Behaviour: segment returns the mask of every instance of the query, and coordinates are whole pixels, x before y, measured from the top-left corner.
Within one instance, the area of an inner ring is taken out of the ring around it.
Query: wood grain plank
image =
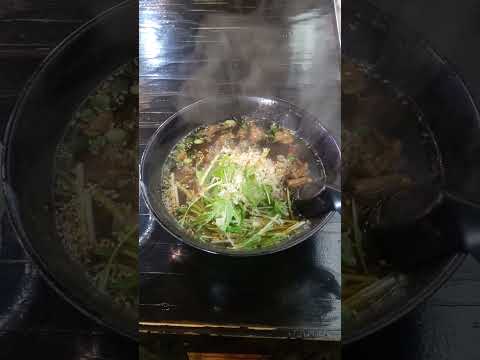
[[[452,277],[449,281],[445,283],[442,287],[428,302],[428,305],[444,307],[474,307],[480,309],[480,273],[478,264],[472,257],[468,257],[462,265]]]
[[[142,112],[140,118],[140,126],[145,127],[157,127],[174,114],[177,110],[176,106],[175,106],[170,103],[164,103],[165,107],[162,107],[162,111]]]
[[[103,11],[119,3],[119,0],[104,0],[100,1],[92,0],[79,0],[74,2],[58,0],[51,0],[39,2],[35,0],[24,0],[20,1],[3,1],[0,10],[0,19],[16,19],[41,20],[55,21],[62,20],[77,20],[86,21]]]
[[[51,48],[57,44],[83,22],[79,20],[53,21],[37,19],[33,21],[29,19],[0,19],[0,48],[5,46],[18,47],[32,47],[30,48],[46,47]]]
[[[36,358],[40,353],[44,359],[46,354],[49,354],[47,358],[56,359],[105,360],[127,360],[138,359],[138,348],[137,343],[125,338],[120,338],[114,334],[103,334],[96,332],[91,333],[85,332],[56,331],[53,329],[45,332],[28,331],[23,333],[17,332],[0,332],[0,345],[3,359],[16,359],[20,360]]]
[[[0,47],[0,79],[1,83],[0,92],[0,97],[16,95],[24,87],[25,83],[30,77],[37,67],[45,57],[49,53],[51,49],[47,47],[30,47],[26,48],[4,47]]]
[[[261,354],[270,356],[274,359],[285,359],[286,355],[289,360],[297,359],[299,356],[304,360],[339,360],[341,353],[340,344],[335,342],[290,340],[284,339],[273,339],[246,337],[202,336],[194,335],[186,335],[182,337],[185,350],[190,353],[210,353],[212,352],[226,354]],[[156,352],[162,354],[162,349],[166,349],[169,343],[175,342],[176,336],[166,335],[159,337],[154,334],[150,335],[147,334],[142,338],[146,340],[152,353]]]
[[[272,358],[266,355],[244,354],[232,354],[210,353],[187,353],[189,360],[264,360]]]
[[[4,95],[0,95],[0,135],[3,135],[3,132],[17,98],[16,95],[12,94],[8,94]]]

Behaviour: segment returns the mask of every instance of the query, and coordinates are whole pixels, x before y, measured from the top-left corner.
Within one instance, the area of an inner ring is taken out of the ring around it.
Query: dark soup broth
[[[181,140],[174,148],[162,172],[162,199],[165,206],[181,227],[199,241],[232,249],[253,249],[273,246],[291,236],[306,230],[310,225],[308,220],[301,217],[292,206],[292,201],[301,187],[313,181],[324,180],[325,176],[320,160],[306,143],[292,131],[273,122],[258,121],[245,115],[241,120],[228,119],[222,122],[197,129]]]
[[[417,184],[429,184],[434,185],[442,182],[443,177],[441,160],[432,133],[422,120],[422,114],[414,102],[397,91],[389,82],[370,72],[370,68],[345,59],[342,63],[342,252],[342,309],[346,319],[384,297],[406,277],[400,274],[396,274],[389,264],[384,261],[370,243],[368,237],[368,228],[374,221],[376,212],[385,200],[399,192],[413,187]]]
[[[56,227],[65,247],[75,260],[81,263],[99,290],[108,293],[120,306],[133,307],[137,301],[138,277],[137,267],[138,237],[137,227],[138,195],[137,155],[138,119],[138,65],[136,60],[118,69],[100,84],[97,88],[81,105],[67,129],[64,139],[59,145],[56,158],[55,206],[56,210]]]

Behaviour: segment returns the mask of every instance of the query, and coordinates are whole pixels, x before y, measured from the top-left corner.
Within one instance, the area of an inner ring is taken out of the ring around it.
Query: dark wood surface
[[[333,4],[330,0],[296,3],[285,1],[264,2],[248,1],[170,1],[149,0],[140,2],[140,151],[158,126],[176,111],[200,98],[217,94],[254,94],[284,98],[314,113],[338,138],[340,128],[339,115],[339,52]],[[202,253],[180,243],[167,234],[149,216],[146,206],[143,202],[140,207],[142,234],[140,257],[140,330],[146,334],[178,334],[191,333],[217,335],[336,340],[340,338],[340,217],[336,215],[319,235],[294,248],[276,255],[252,259],[233,259]],[[259,268],[236,280],[238,272]]]
[[[51,289],[43,280],[35,267],[23,252],[1,210],[0,255],[0,338],[1,358],[29,359],[34,358],[69,359],[137,359],[137,345],[118,336],[98,326],[81,314]],[[100,12],[120,2],[119,0],[82,0],[73,2],[28,0],[24,1],[12,1],[0,0],[0,131],[2,135],[11,110],[20,91],[37,66],[54,47],[67,35]]]

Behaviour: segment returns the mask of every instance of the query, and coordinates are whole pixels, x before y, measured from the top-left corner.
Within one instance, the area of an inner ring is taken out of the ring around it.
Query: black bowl
[[[480,193],[477,187],[471,186],[480,175],[478,164],[479,160],[472,150],[480,127],[480,116],[465,84],[447,61],[443,58],[418,34],[406,28],[405,24],[383,13],[368,1],[347,0],[342,9],[342,57],[364,66],[371,76],[377,77],[398,90],[400,94],[418,107],[422,114],[422,121],[429,127],[436,142],[443,166],[445,191],[461,199],[468,199],[474,202],[480,201]],[[406,282],[393,288],[388,297],[357,313],[354,319],[342,318],[342,342],[346,344],[351,343],[378,331],[405,315],[437,291],[441,286],[455,271],[465,258],[465,253],[457,253],[425,266],[407,275]],[[410,158],[416,159],[423,153],[411,154]],[[408,131],[407,124],[403,130]],[[345,107],[342,112],[349,111]],[[412,141],[411,137],[405,140]]]
[[[148,143],[141,160],[140,169],[140,187],[148,207],[160,224],[171,234],[185,243],[194,247],[211,253],[235,256],[252,256],[270,254],[289,248],[305,240],[324,227],[333,213],[329,212],[316,218],[309,219],[312,224],[310,229],[300,234],[290,237],[277,245],[268,248],[248,250],[234,250],[211,245],[194,239],[194,237],[184,231],[166,209],[158,191],[162,180],[162,170],[165,163],[174,146],[193,130],[203,126],[221,121],[234,116],[239,118],[243,115],[250,115],[259,120],[273,121],[284,127],[295,131],[299,137],[305,140],[322,161],[324,167],[328,185],[339,188],[340,178],[339,174],[341,159],[340,150],[334,138],[321,124],[315,117],[282,100],[258,97],[238,96],[222,96],[203,99],[182,109],[164,122],[156,131]]]
[[[73,259],[65,248],[55,228],[55,213],[52,205],[55,179],[55,154],[74,113],[91,91],[117,68],[138,56],[138,37],[137,4],[133,1],[127,1],[108,10],[83,26],[66,38],[44,61],[27,84],[17,103],[9,121],[4,140],[5,150],[2,154],[2,178],[8,214],[20,242],[38,267],[49,284],[68,301],[85,314],[121,334],[134,339],[138,334],[136,311],[117,306],[109,295],[97,289],[80,264]]]

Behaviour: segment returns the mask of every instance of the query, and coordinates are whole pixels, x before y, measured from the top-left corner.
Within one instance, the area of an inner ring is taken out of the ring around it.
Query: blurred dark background
[[[24,254],[4,216],[3,205],[0,205],[0,359],[28,359],[37,358],[60,359],[137,359],[137,345],[118,336],[98,326],[76,310],[49,287],[40,276],[36,268]],[[20,91],[39,64],[56,45],[75,29],[104,10],[120,2],[119,0],[40,1],[36,0],[1,0],[0,5],[0,136],[2,136],[10,113]]]
[[[477,103],[480,104],[480,73],[479,68],[480,50],[477,45],[480,35],[480,3],[475,0],[461,0],[457,1],[439,0],[405,0],[401,1],[387,0],[371,0],[371,2],[390,15],[398,18],[414,31],[416,31],[426,38],[437,51],[451,62],[466,83]]]
[[[480,347],[478,343],[480,336],[480,265],[469,257],[447,283],[431,298],[403,319],[376,334],[345,349],[343,353],[343,359],[379,359],[404,360],[429,359],[476,360],[480,358]],[[446,0],[372,0],[371,2],[390,15],[399,19],[412,31],[418,32],[424,38],[443,56],[449,61],[466,83],[478,106],[480,105],[480,49],[477,45],[480,38],[480,2],[473,0],[450,1]]]

